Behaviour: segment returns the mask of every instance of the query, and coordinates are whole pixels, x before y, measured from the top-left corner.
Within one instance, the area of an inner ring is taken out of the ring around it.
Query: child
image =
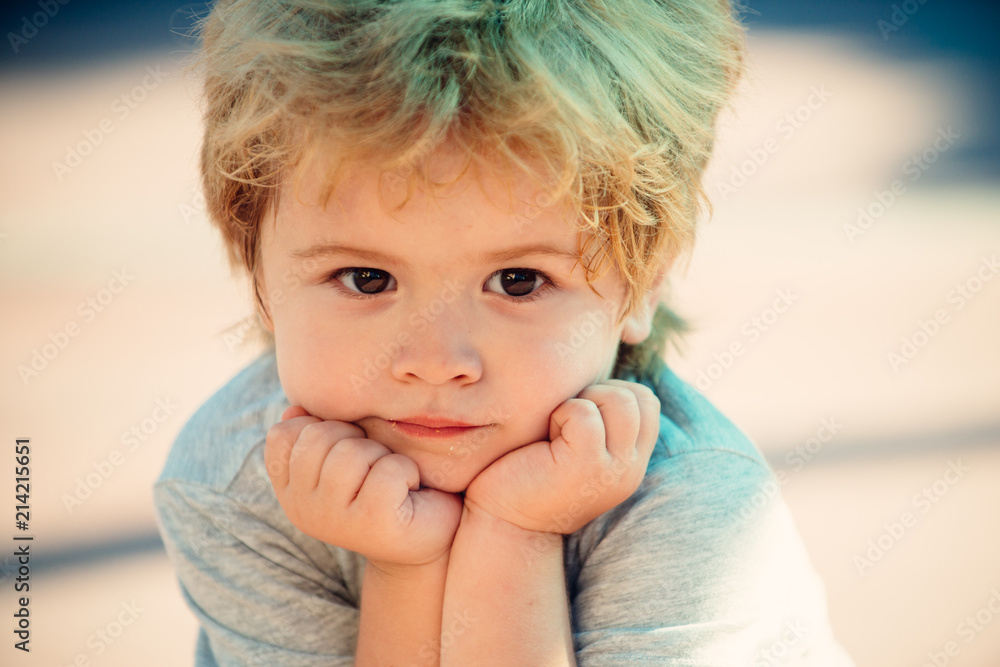
[[[179,435],[154,492],[162,533],[188,603],[200,622],[197,665],[415,665],[852,664],[830,635],[823,592],[780,497],[762,507],[752,502],[774,479],[755,445],[661,361],[664,341],[681,324],[659,300],[672,261],[690,249],[715,120],[742,68],[742,33],[727,3],[702,0],[396,0],[233,0],[216,2],[203,30],[207,110],[201,169],[211,220],[224,234],[232,263],[250,276],[261,323],[274,344],[201,407]]]

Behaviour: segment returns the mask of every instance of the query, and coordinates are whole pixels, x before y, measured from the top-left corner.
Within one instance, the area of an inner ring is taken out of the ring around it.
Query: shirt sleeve
[[[197,482],[162,478],[153,490],[163,540],[177,573],[183,597],[201,624],[195,656],[197,667],[353,665],[356,646],[358,618],[357,597],[337,571],[336,558],[327,546],[302,534],[296,535],[276,504],[262,502],[271,489],[258,481],[251,485],[238,479],[222,491]]]
[[[852,666],[851,660],[835,642],[830,631],[822,582],[813,570],[773,475],[765,462],[735,451],[704,448],[657,460],[632,498],[584,528],[578,538],[568,543],[579,569],[570,589],[576,655],[580,667],[647,664],[697,666],[769,665]]]

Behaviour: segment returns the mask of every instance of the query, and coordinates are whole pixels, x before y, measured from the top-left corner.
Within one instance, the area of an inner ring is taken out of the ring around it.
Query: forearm
[[[430,564],[384,571],[367,562],[363,579],[358,641],[355,664],[359,667],[372,665],[413,666],[437,666],[439,661],[442,609],[449,557],[445,556]]]
[[[470,509],[467,501],[452,548],[448,568],[443,611],[443,631],[441,643],[441,665],[560,665],[575,665],[564,571],[562,535],[529,531]]]

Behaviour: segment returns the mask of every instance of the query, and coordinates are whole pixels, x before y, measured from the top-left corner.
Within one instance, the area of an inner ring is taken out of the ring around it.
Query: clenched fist
[[[448,552],[460,520],[463,500],[456,495],[420,486],[417,465],[406,456],[393,453],[381,443],[368,439],[360,427],[347,422],[325,421],[310,415],[300,406],[286,409],[281,421],[270,428],[266,438],[265,463],[276,496],[290,521],[303,532],[324,542],[360,553],[373,565],[384,570],[433,562]]]
[[[532,443],[511,451],[486,468],[470,483],[465,496],[466,505],[527,530],[567,534],[574,532],[594,518],[623,502],[637,489],[644,475],[659,432],[660,401],[646,385],[615,379],[610,379],[590,386],[557,407],[550,417],[549,440]]]

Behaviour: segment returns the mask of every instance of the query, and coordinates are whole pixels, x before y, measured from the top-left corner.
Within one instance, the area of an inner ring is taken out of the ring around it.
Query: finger
[[[636,402],[639,407],[639,432],[636,438],[636,447],[648,459],[660,435],[660,399],[652,389],[645,385],[638,382],[630,382],[626,380],[607,380],[607,382],[627,389],[635,395]]]
[[[661,402],[653,390],[645,384],[621,380],[613,379],[605,382],[619,386],[632,392],[636,399],[640,414],[639,429],[636,441],[636,449],[648,459],[659,436]]]
[[[319,421],[316,417],[300,417],[273,424],[267,433],[264,454],[266,470],[276,491],[283,491],[289,483],[289,460],[294,446],[302,430],[307,424]]]
[[[580,393],[580,398],[592,401],[600,412],[607,435],[606,448],[609,454],[617,460],[631,460],[633,451],[635,450],[640,430],[640,409],[635,392],[619,384],[609,382],[589,386]]]
[[[299,417],[289,421],[312,419],[316,421],[304,425],[289,458],[289,486],[297,492],[311,492],[318,486],[325,459],[331,450],[338,442],[347,438],[363,437],[364,433],[360,428],[352,424],[338,421],[322,421],[312,417]]]
[[[600,462],[606,460],[607,454],[605,425],[600,411],[592,400],[572,398],[564,402],[554,410],[550,419],[550,440],[553,444],[553,456],[557,457],[557,463],[565,463],[558,460],[564,453],[558,443],[565,443],[565,447],[577,457],[590,462]]]
[[[660,401],[652,389],[640,383],[617,380],[609,381],[630,392],[635,398],[638,411],[638,431],[634,445],[627,451],[623,450],[621,457],[617,460],[626,463],[627,477],[630,480],[624,488],[628,490],[629,495],[641,484],[646,472],[651,455],[659,436],[660,414]]]
[[[312,416],[301,406],[294,405],[285,409],[281,417],[281,421],[282,421],[301,416]]]
[[[423,537],[437,543],[445,543],[450,546],[460,523],[463,506],[463,500],[456,494],[429,488],[423,488],[408,494],[412,501],[412,519],[403,525],[412,525]],[[400,517],[402,521],[406,517]]]
[[[638,438],[638,445],[640,453],[644,456],[647,463],[659,437],[660,429],[661,402],[652,389],[640,384],[636,384],[634,389],[640,409],[640,430]]]
[[[391,509],[393,513],[392,519],[395,524],[408,524],[412,516],[412,502],[410,498],[410,491],[419,489],[419,471],[412,459],[400,454],[389,454],[378,459],[372,466],[358,494],[357,500],[362,508],[369,510],[380,505]]]
[[[356,498],[371,468],[377,460],[391,453],[389,449],[376,441],[360,437],[351,437],[339,440],[326,456],[321,468],[319,485],[326,491],[331,502],[342,508],[347,508]]]

